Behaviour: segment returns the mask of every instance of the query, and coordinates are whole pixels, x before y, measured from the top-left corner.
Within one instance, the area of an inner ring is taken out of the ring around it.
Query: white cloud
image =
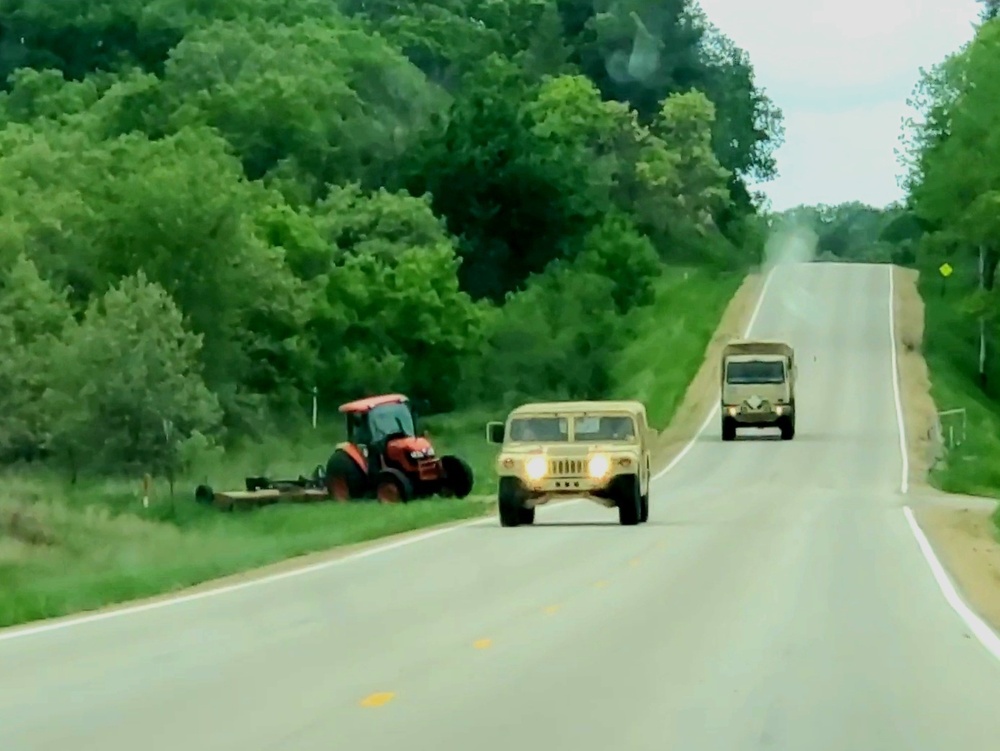
[[[909,114],[905,103],[919,79],[919,68],[934,65],[971,38],[980,6],[973,0],[844,0],[807,3],[799,0],[699,0],[708,17],[750,55],[758,81],[786,115],[786,145],[777,151],[779,179],[760,187],[770,196],[776,210],[800,203],[835,203],[854,199],[882,205],[900,197],[895,178],[899,171],[894,154],[900,131],[900,119]]]

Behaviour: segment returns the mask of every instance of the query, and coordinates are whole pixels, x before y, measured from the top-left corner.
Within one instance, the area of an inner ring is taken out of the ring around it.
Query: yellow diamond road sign
[[[953,274],[954,270],[952,266],[946,262],[939,267],[939,271],[942,276],[946,278]]]

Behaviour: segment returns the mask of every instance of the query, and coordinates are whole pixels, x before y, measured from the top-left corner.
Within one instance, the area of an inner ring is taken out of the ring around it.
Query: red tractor
[[[474,479],[471,467],[459,457],[451,455],[437,456],[431,443],[422,432],[418,434],[416,421],[406,396],[398,393],[361,399],[341,405],[338,410],[346,416],[348,441],[338,444],[327,464],[326,481],[331,498],[340,501],[374,497],[382,503],[404,503],[412,499],[434,495],[463,498],[471,493]]]

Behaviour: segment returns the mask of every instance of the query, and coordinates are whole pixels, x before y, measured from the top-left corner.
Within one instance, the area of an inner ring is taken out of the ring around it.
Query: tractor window
[[[730,384],[782,384],[785,380],[784,364],[780,361],[735,361],[727,363],[726,382]]]
[[[366,446],[372,443],[372,438],[365,415],[355,413],[348,415],[348,438],[353,443]]]
[[[415,427],[411,412],[407,404],[403,403],[394,403],[377,406],[368,413],[368,423],[374,442],[392,435],[403,434],[409,436],[415,436]]]
[[[560,417],[546,417],[542,418],[518,418],[511,421],[509,435],[511,441],[534,442],[564,442],[568,440],[568,419]]]
[[[614,441],[633,440],[636,434],[635,425],[632,417],[625,415],[581,417],[575,418],[574,427],[574,439],[578,441]]]

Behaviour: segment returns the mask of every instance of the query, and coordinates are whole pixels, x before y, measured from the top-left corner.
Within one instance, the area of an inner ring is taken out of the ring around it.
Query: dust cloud
[[[782,222],[773,228],[765,244],[762,271],[765,275],[783,266],[810,263],[817,258],[818,236],[810,226],[791,219]],[[782,324],[789,331],[806,323],[822,326],[833,321],[818,320],[819,310],[807,289],[780,284],[771,284],[767,293],[770,303],[779,305],[783,309]],[[786,332],[773,331],[768,334],[778,338],[787,338]]]
[[[763,271],[768,271],[779,264],[800,263],[809,263],[817,257],[818,236],[808,225],[791,222],[787,222],[773,229],[765,245]]]

